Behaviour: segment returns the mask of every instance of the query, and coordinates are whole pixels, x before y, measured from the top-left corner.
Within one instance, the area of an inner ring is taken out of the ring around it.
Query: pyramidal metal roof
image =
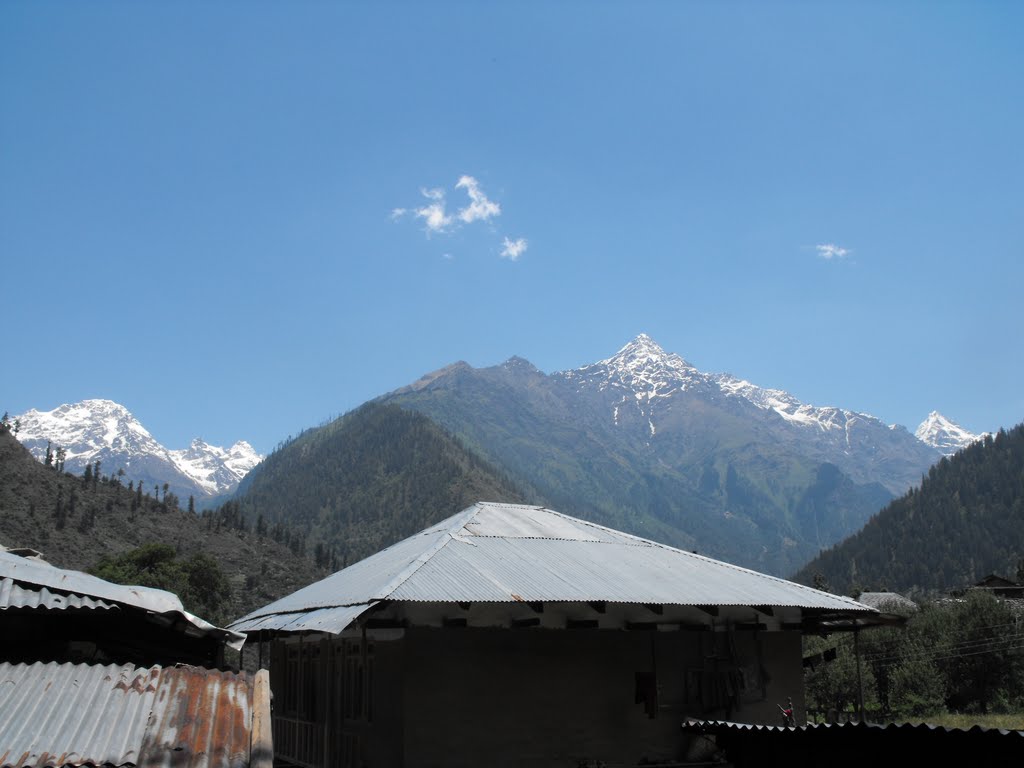
[[[756,605],[870,613],[874,610],[853,600],[610,529],[539,506],[481,502],[370,557],[245,616],[228,626],[239,633],[259,630],[340,632],[374,604],[384,601],[442,602],[604,602],[696,606]]]

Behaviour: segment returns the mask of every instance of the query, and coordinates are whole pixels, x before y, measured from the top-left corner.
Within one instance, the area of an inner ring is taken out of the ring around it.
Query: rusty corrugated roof
[[[37,662],[32,665],[0,663],[0,768],[54,768],[89,765],[143,765],[149,768],[243,768],[250,764],[250,735],[255,709],[268,703],[254,701],[254,679],[249,674],[217,671],[188,666],[142,668],[131,665],[58,664]]]

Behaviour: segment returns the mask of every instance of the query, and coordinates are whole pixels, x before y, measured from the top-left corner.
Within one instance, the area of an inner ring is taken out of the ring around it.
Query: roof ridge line
[[[477,503],[455,515],[455,521],[448,529],[444,530],[438,540],[422,553],[379,591],[375,599],[386,600],[440,550],[448,543],[454,539],[453,532],[462,528],[480,512],[481,504]]]

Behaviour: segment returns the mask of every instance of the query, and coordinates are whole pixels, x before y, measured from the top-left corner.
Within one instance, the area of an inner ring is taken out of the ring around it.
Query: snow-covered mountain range
[[[741,399],[763,410],[777,414],[789,427],[803,432],[805,439],[829,445],[830,451],[848,452],[871,441],[886,440],[886,433],[906,433],[907,429],[897,424],[888,425],[871,415],[831,406],[821,407],[803,403],[784,390],[763,388],[727,373],[703,373],[677,354],[665,352],[649,335],[641,334],[610,358],[573,370],[552,374],[575,385],[579,391],[593,390],[622,394],[610,413],[616,425],[627,409],[637,411],[652,436],[656,434],[659,405],[669,402],[675,393],[691,391],[713,396]],[[948,456],[985,436],[972,433],[933,410],[913,435],[918,441]]]
[[[188,449],[170,450],[160,444],[124,406],[110,400],[90,399],[75,403],[62,405],[50,411],[31,410],[16,417],[19,440],[40,460],[44,460],[48,445],[54,453],[59,446],[65,450],[65,471],[80,473],[86,465],[100,461],[102,473],[113,475],[123,468],[125,481],[142,482],[146,489],[167,483],[170,491],[183,499],[193,496],[200,498],[222,495],[233,491],[244,476],[263,459],[245,440],[225,449],[195,438]]]

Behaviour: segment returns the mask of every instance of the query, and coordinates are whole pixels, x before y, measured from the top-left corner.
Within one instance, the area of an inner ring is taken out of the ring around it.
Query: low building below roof
[[[74,611],[79,622],[89,611],[107,614],[122,613],[124,622],[153,625],[203,643],[213,649],[224,646],[240,648],[245,639],[242,635],[213,625],[185,610],[178,596],[168,591],[146,587],[116,584],[80,571],[58,568],[40,560],[27,559],[5,550],[0,552],[0,622],[4,631],[23,629],[28,616]],[[115,660],[148,663],[157,661],[157,657],[147,659],[142,655],[114,657]],[[163,657],[162,664],[165,660],[198,662],[199,658],[177,658]],[[74,659],[53,657],[42,659],[48,661],[70,661]],[[53,615],[40,620],[52,623]],[[10,626],[12,622],[19,623],[17,628]]]
[[[88,765],[193,768],[272,768],[273,748],[270,733],[270,693],[266,670],[253,675],[212,670],[184,665],[148,668],[131,665],[58,664],[37,662],[31,665],[0,663],[0,687],[3,691],[3,705],[0,709],[0,768],[59,768]]]

